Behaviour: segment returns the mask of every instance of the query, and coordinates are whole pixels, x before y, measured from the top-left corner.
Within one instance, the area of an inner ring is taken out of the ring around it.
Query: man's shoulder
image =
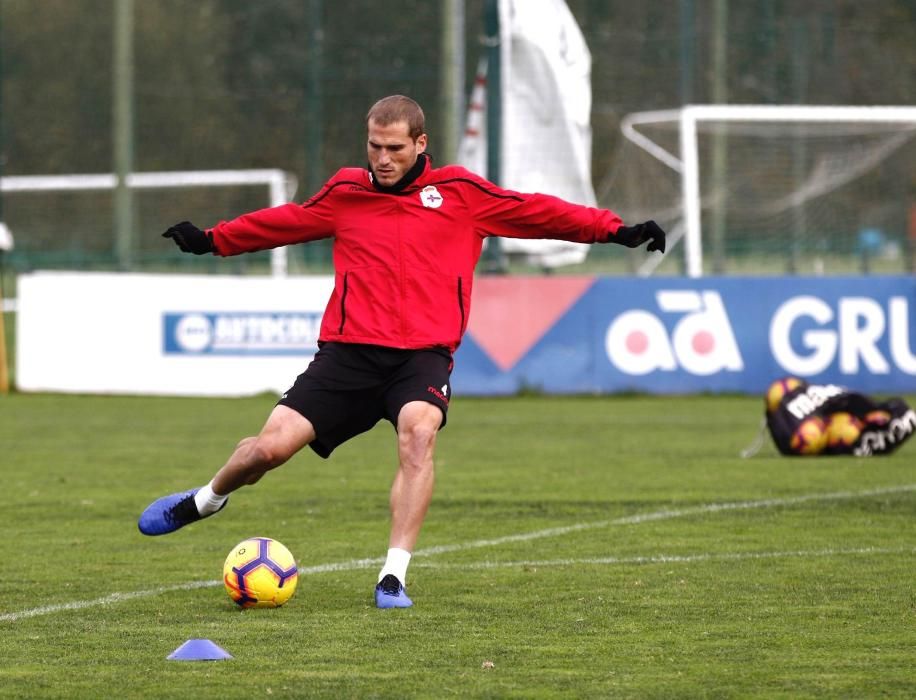
[[[460,165],[451,164],[431,169],[428,175],[429,178],[439,181],[460,179],[469,180],[480,181],[482,178],[466,168]]]
[[[424,184],[438,185],[454,184],[461,188],[473,191],[488,193],[509,192],[502,189],[484,177],[460,165],[447,165],[430,171]]]
[[[333,184],[343,182],[352,182],[360,184],[368,184],[367,172],[365,168],[353,167],[342,167],[330,179],[328,184]]]

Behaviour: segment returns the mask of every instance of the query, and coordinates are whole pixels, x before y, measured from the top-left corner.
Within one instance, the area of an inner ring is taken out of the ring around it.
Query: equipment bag
[[[766,394],[766,424],[779,452],[785,455],[847,455],[866,456],[890,454],[916,432],[916,413],[900,398],[892,398],[880,403],[863,394],[835,385],[814,385],[793,377],[785,377],[772,383]]]

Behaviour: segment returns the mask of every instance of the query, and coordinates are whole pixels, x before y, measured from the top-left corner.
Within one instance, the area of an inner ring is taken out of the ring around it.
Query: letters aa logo
[[[674,371],[680,368],[694,375],[707,376],[724,370],[738,372],[743,370],[744,364],[720,295],[715,291],[669,290],[656,292],[656,302],[665,319],[672,317],[678,318],[670,334],[660,316],[645,310],[634,310],[623,313],[610,324],[605,337],[606,352],[611,362],[622,372],[632,375],[643,375],[656,371]]]

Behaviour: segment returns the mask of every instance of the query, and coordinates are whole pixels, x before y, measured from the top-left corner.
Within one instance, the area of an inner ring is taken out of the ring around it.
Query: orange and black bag
[[[844,455],[867,456],[891,454],[916,432],[916,413],[901,397],[879,402],[865,395],[837,385],[815,385],[793,377],[785,377],[772,382],[766,394],[766,425],[779,452],[785,455]]]

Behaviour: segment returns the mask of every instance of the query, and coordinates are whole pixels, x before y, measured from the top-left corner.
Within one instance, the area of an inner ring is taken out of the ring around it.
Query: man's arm
[[[221,222],[208,231],[213,240],[214,251],[217,255],[228,256],[328,238],[334,235],[333,220],[329,197],[324,197],[316,203],[317,195],[304,204],[290,203],[245,214],[233,220]]]
[[[500,188],[477,176],[467,173],[476,185],[471,188],[473,216],[482,235],[521,238],[555,239],[586,243],[616,243],[635,248],[649,240],[648,250],[665,252],[665,232],[653,221],[625,227],[621,218],[613,211],[575,204],[550,195],[520,193]]]
[[[274,248],[286,245],[328,238],[334,235],[331,188],[330,181],[320,192],[303,204],[290,203],[263,209],[245,214],[229,221],[222,221],[210,229],[202,230],[190,222],[185,221],[170,227],[162,236],[173,240],[182,251],[199,255],[209,253],[225,256]]]

